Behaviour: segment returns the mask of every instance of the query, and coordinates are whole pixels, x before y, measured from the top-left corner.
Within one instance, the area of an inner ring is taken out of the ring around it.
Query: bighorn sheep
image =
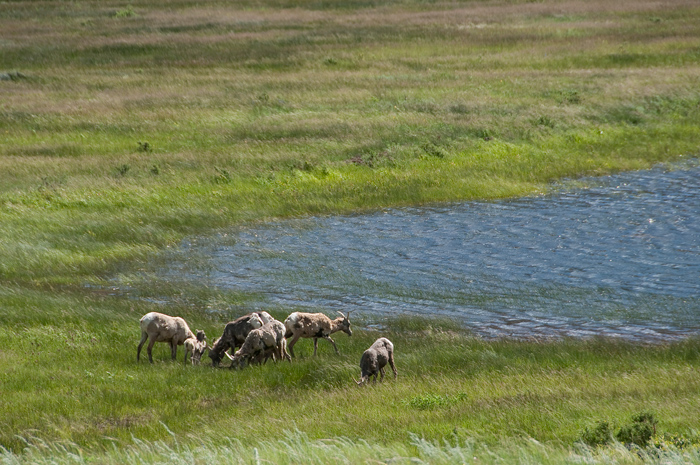
[[[286,330],[285,338],[292,340],[288,343],[288,348],[293,358],[294,356],[293,348],[299,338],[314,338],[314,349],[313,356],[317,354],[318,339],[321,338],[328,340],[333,346],[337,354],[339,354],[337,347],[330,335],[338,331],[343,331],[352,337],[352,332],[350,328],[349,312],[345,315],[338,311],[341,316],[332,321],[326,314],[318,313],[312,313],[294,312],[288,316],[284,323]]]
[[[291,358],[286,349],[285,328],[283,324],[275,319],[259,328],[251,330],[241,348],[232,357],[226,354],[232,361],[231,368],[237,365],[243,368],[247,359],[251,363],[255,362],[257,363],[266,362],[271,355],[275,361],[285,359],[291,362]]]
[[[381,375],[380,382],[384,379],[384,368],[388,362],[394,373],[394,379],[398,374],[395,365],[393,352],[394,348],[393,343],[386,338],[382,337],[374,342],[363,354],[360,361],[361,375],[360,381],[356,381],[359,386],[369,381],[369,378],[373,376],[373,382],[376,383],[378,373]]]
[[[141,339],[137,351],[137,361],[140,361],[140,354],[142,347],[148,338],[149,342],[147,349],[149,360],[153,364],[152,353],[152,348],[155,342],[168,342],[171,347],[172,360],[176,360],[177,346],[182,345],[188,338],[197,338],[192,332],[183,318],[170,316],[156,312],[149,312],[140,319]],[[188,357],[186,352],[185,359]]]
[[[229,348],[235,351],[237,347],[241,347],[245,341],[249,332],[254,329],[259,328],[273,319],[267,312],[253,312],[238,318],[231,322],[227,323],[221,337],[216,340],[209,350],[209,357],[211,358],[213,366],[217,367],[221,361],[223,355]]]
[[[193,365],[197,365],[200,363],[202,355],[207,349],[206,336],[204,331],[198,330],[196,338],[189,338],[184,342],[185,352],[185,363],[189,354],[191,354],[191,361]]]

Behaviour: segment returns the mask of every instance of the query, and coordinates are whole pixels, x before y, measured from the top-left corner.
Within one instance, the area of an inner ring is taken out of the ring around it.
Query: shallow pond
[[[614,336],[637,340],[669,340],[700,334],[700,167],[693,163],[670,170],[663,168],[586,180],[586,187],[566,189],[554,195],[495,202],[471,202],[421,208],[403,208],[359,215],[318,217],[276,222],[262,226],[232,230],[219,236],[189,240],[160,272],[160,277],[193,280],[211,286],[256,293],[260,298],[248,308],[285,307],[326,311],[331,316],[336,310],[361,312],[369,322],[380,322],[382,317],[403,314],[452,316],[475,332],[486,337]],[[195,266],[187,260],[194,255],[200,258]]]

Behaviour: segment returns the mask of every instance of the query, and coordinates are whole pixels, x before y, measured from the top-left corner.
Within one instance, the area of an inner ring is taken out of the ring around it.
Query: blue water
[[[211,286],[256,293],[259,298],[246,305],[250,308],[283,307],[327,312],[354,311],[370,323],[398,314],[443,315],[454,317],[476,333],[486,337],[584,337],[600,335],[647,341],[671,340],[700,334],[700,167],[695,162],[672,170],[662,168],[586,180],[586,187],[565,189],[554,195],[493,202],[470,202],[429,207],[391,209],[370,214],[305,218],[228,231],[217,236],[188,240],[159,273],[162,277],[195,281]]]

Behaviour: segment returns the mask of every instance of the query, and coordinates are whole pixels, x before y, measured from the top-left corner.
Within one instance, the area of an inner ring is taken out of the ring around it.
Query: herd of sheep
[[[286,360],[290,362],[294,354],[293,347],[300,338],[314,338],[314,357],[317,352],[318,338],[327,339],[339,354],[336,344],[329,335],[339,331],[352,335],[348,313],[332,320],[326,314],[295,312],[289,315],[283,323],[273,318],[269,313],[263,311],[250,313],[226,324],[222,336],[216,339],[212,346],[207,346],[205,331],[198,330],[195,336],[183,318],[170,316],[156,312],[151,312],[140,318],[141,339],[137,349],[137,361],[139,361],[142,347],[148,339],[147,351],[150,363],[153,363],[152,348],[157,341],[170,343],[172,360],[176,359],[177,347],[182,344],[185,348],[185,363],[190,357],[193,364],[199,364],[204,353],[208,350],[214,367],[218,367],[224,355],[231,360],[231,368],[238,367],[243,368],[246,363],[264,363],[271,357],[273,361]],[[389,364],[396,379],[397,373],[394,361],[393,344],[386,338],[380,337],[363,354],[360,361],[361,377],[357,384],[361,385],[368,382],[372,376],[375,383],[378,374],[381,382],[384,377],[384,367]]]

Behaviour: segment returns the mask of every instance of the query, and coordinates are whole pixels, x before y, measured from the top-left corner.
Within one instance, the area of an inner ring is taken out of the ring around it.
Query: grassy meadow
[[[370,210],[384,207],[530,195],[547,191],[554,181],[644,168],[699,157],[700,147],[700,5],[697,1],[477,0],[450,1],[388,0],[93,1],[11,1],[0,3],[0,341],[0,459],[3,463],[94,462],[299,463],[302,457],[327,462],[461,463],[475,456],[481,461],[635,463],[658,460],[700,463],[697,434],[700,405],[700,339],[653,346],[611,340],[485,341],[464,332],[456,321],[390,319],[382,332],[396,343],[399,379],[358,390],[353,384],[360,354],[378,335],[356,318],[354,337],[337,336],[341,357],[321,340],[319,358],[311,358],[311,341],[297,344],[298,361],[233,371],[190,366],[169,362],[166,347],[155,346],[155,365],[135,361],[139,317],[150,310],[185,316],[193,329],[205,329],[211,342],[245,306],[247,296],[209,288],[141,281],[138,300],[109,287],[116,275],[137,274],[186,236],[276,218]],[[579,443],[583,431],[603,421],[618,429],[643,410],[658,417],[656,442],[665,434],[682,439],[648,453],[632,453],[620,443],[592,450]],[[272,311],[281,320],[294,309]]]

